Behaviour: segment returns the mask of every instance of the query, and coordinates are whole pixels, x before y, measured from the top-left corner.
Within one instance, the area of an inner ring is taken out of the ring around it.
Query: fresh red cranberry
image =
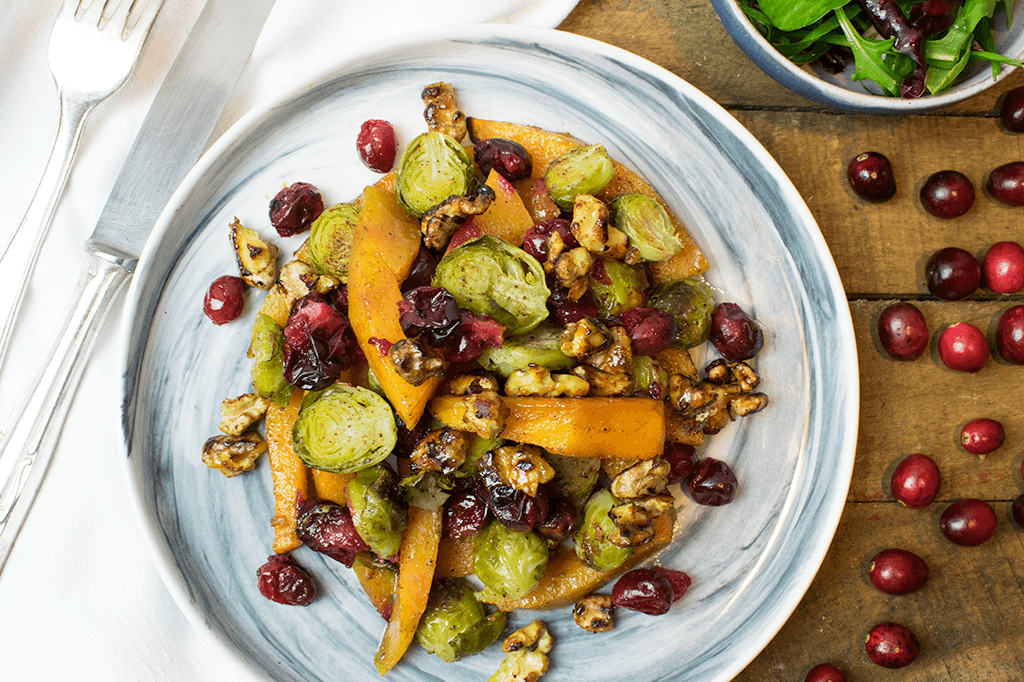
[[[689,589],[692,583],[691,577],[685,572],[660,566],[650,566],[651,569],[665,577],[673,587],[673,602],[677,601],[683,597]]]
[[[358,552],[370,549],[359,535],[355,527],[350,513],[347,507],[332,502],[312,500],[301,500],[298,505],[296,527],[296,532],[300,540],[309,548],[332,558],[351,568]]]
[[[668,611],[674,600],[674,591],[671,581],[664,575],[658,571],[647,568],[632,569],[620,577],[613,587],[612,594],[612,602],[615,606],[641,612],[650,615],[661,615]]]
[[[890,489],[894,499],[901,504],[912,509],[921,509],[930,504],[935,498],[940,488],[941,478],[938,467],[930,457],[922,454],[912,454],[901,461],[894,471],[891,482]]]
[[[956,170],[947,170],[935,173],[926,180],[920,191],[920,199],[923,206],[930,214],[938,218],[949,219],[961,216],[969,210],[973,204],[975,196],[974,186],[966,176]]]
[[[980,371],[988,361],[990,353],[986,338],[982,332],[976,327],[967,323],[957,323],[942,331],[939,340],[938,349],[941,360],[949,369],[974,373]]]
[[[966,250],[955,247],[947,247],[935,252],[927,261],[925,271],[928,289],[934,295],[942,300],[953,301],[963,299],[976,291],[981,281],[981,268],[975,256]]]
[[[489,515],[486,494],[475,487],[471,487],[452,494],[445,503],[443,519],[443,534],[455,538],[466,537],[480,530],[487,522]]]
[[[421,286],[406,292],[398,303],[399,321],[403,331],[410,338],[419,337],[432,347],[442,347],[452,338],[461,323],[462,317],[460,309],[453,295],[445,288],[430,286]]]
[[[895,360],[910,361],[918,358],[928,349],[929,333],[926,321],[919,309],[910,303],[903,302],[890,305],[880,315],[877,326],[881,345],[886,353]]]
[[[371,119],[363,123],[357,136],[356,147],[361,161],[371,170],[381,173],[386,173],[392,169],[395,161],[397,150],[397,140],[393,126],[388,121]]]
[[[991,505],[986,501],[974,498],[967,498],[955,502],[948,506],[940,518],[940,530],[946,538],[957,545],[966,546],[976,546],[982,544],[992,537],[997,527],[997,517]]]
[[[504,327],[492,318],[481,315],[477,315],[467,310],[461,310],[461,322],[453,336],[445,347],[444,352],[448,360],[455,363],[470,362],[477,359],[487,348],[497,348],[503,345]]]
[[[989,175],[986,188],[991,197],[1004,204],[1015,207],[1024,206],[1024,162],[1017,161],[1004,164],[992,170]]]
[[[1024,494],[1021,494],[1012,501],[1011,508],[1011,514],[1013,519],[1019,528],[1024,529]]]
[[[868,201],[879,203],[890,200],[896,194],[896,186],[890,161],[887,157],[880,153],[871,151],[859,154],[851,160],[848,166],[848,181],[855,192],[862,198]]]
[[[204,298],[204,313],[215,324],[220,325],[225,324],[237,318],[243,310],[245,301],[245,290],[244,283],[240,278],[235,276],[226,275],[218,278],[212,283]]]
[[[1003,125],[1008,131],[1016,133],[1024,132],[1024,86],[1011,89],[1006,95],[1000,107],[1000,119]]]
[[[823,663],[815,666],[810,670],[805,678],[804,682],[846,682],[846,676],[839,668],[831,664]]]
[[[277,554],[268,558],[267,562],[257,569],[258,589],[264,597],[281,604],[306,606],[311,602],[316,594],[316,588],[308,573],[294,562],[288,554]]]
[[[728,464],[723,461],[706,456],[700,463],[688,483],[688,489],[693,500],[699,504],[711,506],[720,506],[731,502],[735,494],[738,483],[736,476]]]
[[[868,657],[876,664],[886,668],[894,669],[904,667],[912,662],[920,652],[920,643],[914,634],[904,626],[890,622],[882,622],[873,627],[866,638],[865,646]]]
[[[624,311],[620,316],[621,323],[630,339],[632,354],[642,356],[653,355],[669,347],[677,332],[677,326],[673,316],[662,310],[656,308],[636,307]]]
[[[539,534],[549,540],[559,542],[573,535],[579,526],[581,519],[579,508],[571,502],[562,498],[549,499],[549,511],[547,517],[536,529]]]
[[[762,349],[764,341],[762,330],[738,304],[725,302],[716,306],[712,314],[709,335],[709,340],[723,357],[730,362],[736,362],[752,358]]]
[[[999,448],[1005,440],[1005,432],[1001,423],[992,419],[983,418],[970,421],[962,429],[960,436],[960,442],[966,451],[983,457]]]
[[[511,140],[499,138],[491,138],[478,141],[474,146],[474,159],[481,173],[484,177],[488,176],[492,168],[510,182],[531,176],[532,170],[532,158],[528,151],[520,144]]]
[[[1010,241],[998,242],[990,247],[984,256],[982,266],[985,284],[995,293],[1004,294],[1011,294],[1016,293],[1024,289],[1024,247],[1015,242]]]
[[[553,233],[557,232],[565,244],[567,249],[575,248],[578,244],[571,232],[569,220],[558,218],[550,218],[533,226],[524,234],[523,249],[541,263],[546,262],[548,253],[547,244],[548,237]]]
[[[324,204],[319,190],[314,186],[308,183],[296,182],[282,190],[271,200],[269,208],[270,222],[281,237],[288,237],[308,230],[312,223],[324,211]]]
[[[929,568],[926,562],[916,554],[902,549],[893,548],[881,551],[873,558],[868,572],[869,578],[874,586],[881,591],[890,595],[904,595],[909,594],[921,588],[927,582],[929,575]]]
[[[1024,365],[1024,306],[1017,305],[1010,308],[1002,314],[997,325],[996,336],[996,348],[1000,356],[1009,363],[1017,365]]]
[[[661,458],[670,464],[669,483],[687,483],[697,470],[700,460],[693,445],[688,444],[667,442]]]

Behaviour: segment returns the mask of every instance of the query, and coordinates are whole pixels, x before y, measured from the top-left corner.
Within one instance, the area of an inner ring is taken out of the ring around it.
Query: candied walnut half
[[[582,359],[591,353],[603,347],[607,342],[609,333],[607,327],[599,322],[585,317],[575,322],[569,323],[563,330],[561,334],[561,350],[564,354],[577,359]]]
[[[263,417],[271,403],[270,399],[254,393],[247,393],[232,399],[224,399],[221,406],[222,420],[219,427],[221,431],[230,436],[240,436]]]
[[[449,387],[453,395],[462,396],[469,394],[477,394],[483,391],[491,391],[496,392],[500,387],[498,382],[492,377],[488,375],[462,374],[452,378],[449,383]]]
[[[458,470],[464,463],[470,446],[470,438],[466,432],[456,430],[449,427],[445,427],[430,432],[418,442],[411,454],[411,465],[415,470],[424,471],[438,471],[444,474],[451,474]]]
[[[608,396],[625,395],[633,390],[632,380],[629,374],[622,372],[605,372],[588,365],[579,365],[573,368],[573,373],[578,377],[586,381],[590,387],[590,395],[602,397]]]
[[[543,451],[535,446],[523,444],[500,446],[487,455],[488,461],[497,473],[503,483],[532,497],[536,497],[539,486],[552,480],[556,472],[543,457]]]
[[[614,525],[615,530],[607,537],[612,544],[623,547],[636,547],[651,541],[655,535],[654,520],[674,506],[674,499],[671,494],[662,493],[630,501],[616,506],[609,510],[608,515]]]
[[[669,379],[669,402],[683,418],[685,429],[694,432],[700,431],[706,434],[718,433],[730,421],[740,416],[745,416],[761,410],[769,404],[766,394],[751,392],[759,383],[759,379],[753,369],[745,363],[726,363],[722,361],[715,361],[706,368],[708,381],[698,382],[685,376],[672,374]]]
[[[275,245],[262,239],[256,231],[249,228],[245,228],[236,217],[230,226],[230,236],[241,278],[252,287],[268,290],[274,285],[277,279],[277,260],[278,250]]]
[[[569,290],[567,296],[570,301],[578,301],[587,290],[587,277],[594,263],[593,257],[585,247],[576,247],[560,254],[554,261],[553,270],[558,281]]]
[[[590,252],[596,254],[603,254],[607,250],[606,243],[608,239],[609,221],[609,210],[606,204],[592,195],[582,194],[575,198],[573,209],[573,215],[570,229],[579,244]]]
[[[609,487],[613,495],[620,499],[634,499],[662,493],[666,489],[671,469],[671,464],[660,457],[656,457],[646,460],[641,460],[614,476]]]
[[[466,117],[458,106],[454,89],[451,85],[445,82],[438,82],[425,87],[421,93],[421,97],[426,107],[424,111],[424,118],[430,130],[447,134],[460,141],[465,137],[467,132]]]
[[[452,195],[426,213],[421,220],[420,230],[423,235],[423,243],[427,248],[437,251],[444,249],[457,229],[472,215],[482,214],[488,209],[495,197],[493,189],[486,185],[481,185],[473,196]]]
[[[614,627],[614,615],[615,609],[611,595],[593,593],[578,600],[573,609],[573,616],[577,625],[592,633],[610,632]]]
[[[462,396],[453,404],[452,409],[459,417],[466,430],[473,431],[483,438],[490,439],[498,437],[505,428],[505,422],[509,414],[509,409],[496,391],[485,390],[478,393]]]
[[[444,373],[445,363],[439,352],[435,349],[415,339],[402,339],[392,344],[388,351],[388,358],[394,366],[399,376],[412,385],[419,386],[432,377],[442,377]]]
[[[549,369],[530,364],[527,368],[514,370],[510,375],[505,385],[505,395],[517,397],[524,396],[558,397],[562,396],[579,397],[587,395],[590,389],[589,383],[585,380],[571,374],[552,374]]]
[[[268,447],[266,442],[258,433],[248,432],[240,436],[215,436],[207,440],[203,447],[202,461],[211,468],[217,469],[227,477],[235,476],[254,467],[258,458]]]
[[[490,677],[488,682],[534,682],[547,672],[549,665],[548,654],[553,646],[553,639],[542,621],[534,620],[528,625],[515,631],[504,640],[502,648],[507,654],[495,674]]]
[[[631,342],[627,331],[621,325],[608,328],[608,343],[600,348],[590,353],[583,359],[584,363],[604,372],[613,373],[625,373],[631,369],[633,357]]]

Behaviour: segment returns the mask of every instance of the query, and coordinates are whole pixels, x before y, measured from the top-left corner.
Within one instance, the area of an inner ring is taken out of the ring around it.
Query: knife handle
[[[73,298],[65,312],[58,329],[0,431],[4,434],[0,446],[0,569],[2,570],[36,495],[57,445],[62,428],[88,358],[105,315],[120,289],[131,273],[116,263],[87,252],[87,260]]]

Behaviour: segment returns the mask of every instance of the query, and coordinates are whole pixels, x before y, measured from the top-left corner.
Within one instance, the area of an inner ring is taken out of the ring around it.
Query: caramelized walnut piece
[[[504,640],[502,648],[507,654],[495,674],[490,677],[488,682],[534,682],[547,672],[549,665],[548,654],[553,646],[553,639],[542,621],[534,620],[528,625],[515,631]]]
[[[515,397],[526,396],[557,397],[563,396],[580,397],[587,395],[590,389],[589,383],[583,379],[570,374],[552,374],[549,369],[532,364],[526,368],[514,370],[509,376],[504,388],[506,395]]]
[[[609,510],[608,515],[614,525],[615,529],[608,537],[609,542],[621,547],[636,547],[651,541],[655,535],[654,519],[674,506],[674,499],[671,494],[663,493],[634,500],[618,505]]]
[[[616,326],[608,329],[608,343],[583,358],[584,363],[604,372],[613,373],[628,373],[632,367],[632,348],[629,336],[624,327]]]
[[[569,289],[568,295],[569,301],[578,301],[587,290],[587,276],[594,263],[594,259],[588,250],[582,247],[577,247],[560,254],[554,262],[554,272],[556,277],[561,284]]]
[[[490,439],[498,437],[504,429],[509,410],[496,391],[485,390],[478,393],[463,396],[451,406],[453,410],[466,430],[474,432],[483,438]]]
[[[392,344],[388,352],[388,358],[395,368],[398,375],[411,385],[418,386],[433,377],[442,377],[445,369],[445,363],[439,352],[435,349],[415,339],[402,339]]]
[[[673,374],[669,379],[669,402],[683,418],[685,429],[695,433],[700,431],[706,434],[718,433],[730,421],[739,416],[745,416],[761,410],[769,404],[766,394],[751,392],[760,383],[756,373],[745,363],[727,363],[717,360],[706,367],[708,381],[698,382],[685,376]]]
[[[224,399],[221,406],[222,420],[219,427],[221,431],[230,436],[240,436],[263,417],[271,403],[270,399],[254,393],[247,393],[232,399]]]
[[[423,235],[423,243],[427,248],[437,251],[444,249],[457,229],[466,221],[469,216],[482,214],[488,209],[495,197],[493,189],[486,185],[481,185],[473,196],[452,195],[426,213],[421,220],[420,228]]]
[[[254,467],[258,458],[268,447],[266,442],[257,432],[248,432],[240,436],[215,436],[207,440],[203,447],[202,461],[211,468],[217,469],[227,477],[235,476]]]
[[[614,628],[614,615],[615,609],[611,595],[593,593],[577,601],[573,609],[573,616],[576,624],[585,630],[594,633],[608,632]]]
[[[572,370],[575,375],[588,383],[590,390],[590,395],[600,397],[623,395],[631,392],[633,387],[632,380],[629,374],[622,372],[605,372],[588,365],[578,365]]]
[[[421,93],[421,97],[426,107],[424,111],[424,118],[430,130],[450,135],[460,142],[467,134],[466,117],[458,106],[454,90],[450,84],[443,82],[438,82],[425,87]]]
[[[536,497],[539,486],[552,480],[556,472],[543,457],[543,451],[535,446],[523,444],[513,444],[499,447],[489,453],[485,456],[503,483],[532,497]]]
[[[575,198],[573,209],[573,215],[570,229],[579,244],[593,254],[603,254],[607,251],[609,210],[606,204],[592,195],[582,194]]]
[[[561,351],[566,355],[580,360],[591,353],[603,347],[608,342],[608,329],[601,323],[586,317],[576,322],[568,323],[561,333]]]
[[[498,382],[492,377],[488,375],[462,374],[452,378],[449,383],[449,388],[452,394],[458,396],[463,396],[469,394],[475,394],[485,391],[489,391],[496,392],[500,387]]]
[[[245,283],[256,288],[268,290],[274,285],[277,279],[277,261],[278,249],[274,244],[264,241],[256,231],[243,226],[236,216],[230,227],[230,236],[239,270],[240,276]]]
[[[671,465],[660,457],[655,457],[648,460],[642,460],[614,476],[611,481],[610,490],[614,496],[620,499],[635,499],[660,494],[666,489],[671,469]]]
[[[437,471],[447,475],[456,472],[464,463],[470,446],[470,438],[466,432],[456,430],[449,427],[444,427],[430,432],[418,442],[411,454],[411,465],[414,470],[423,471]]]

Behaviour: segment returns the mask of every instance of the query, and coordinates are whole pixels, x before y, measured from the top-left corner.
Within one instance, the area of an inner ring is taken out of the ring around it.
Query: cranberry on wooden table
[[[1011,514],[1013,519],[1020,529],[1024,529],[1024,494],[1021,494],[1012,501],[1011,506]]]
[[[1019,365],[1024,365],[1024,306],[1013,306],[1002,314],[997,325],[996,336],[996,349],[1000,356],[1009,363]]]
[[[920,191],[920,201],[927,212],[936,217],[946,219],[958,217],[966,213],[974,203],[975,191],[972,183],[964,174],[954,170],[945,170],[932,174],[925,182]]]
[[[995,293],[1004,294],[1011,294],[1016,293],[1024,289],[1024,247],[1015,242],[1005,241],[994,244],[990,247],[983,258],[982,267],[984,279],[986,286]]]
[[[967,323],[957,323],[949,327],[942,332],[939,339],[938,348],[941,361],[951,370],[973,373],[980,371],[988,361],[990,353],[987,341],[983,333],[976,327]]]
[[[1024,206],[1024,162],[1016,161],[1001,165],[991,171],[988,178],[986,189],[993,198],[1006,205],[1015,207]]]
[[[1016,87],[1008,92],[1005,96],[1000,108],[1000,119],[1002,124],[1008,131],[1016,133],[1024,132],[1024,87]]]
[[[890,548],[880,552],[873,558],[868,572],[869,578],[875,587],[886,594],[898,596],[909,594],[919,589],[927,582],[929,575],[929,568],[926,562],[919,556],[909,551],[897,548]]]
[[[913,509],[922,509],[931,503],[938,493],[941,482],[941,476],[935,461],[926,455],[918,453],[910,455],[900,462],[894,471],[890,486],[891,492],[895,500],[904,506]]]
[[[225,324],[237,318],[243,310],[245,301],[245,289],[244,282],[237,276],[224,275],[214,280],[204,297],[204,314],[215,324],[220,325]]]
[[[887,201],[896,194],[896,186],[890,161],[885,155],[873,151],[859,154],[850,161],[848,167],[848,180],[853,190],[862,198],[868,201],[879,203]]]
[[[878,624],[871,629],[865,641],[866,652],[871,661],[880,666],[892,669],[901,668],[913,662],[920,652],[920,643],[914,634],[904,626],[891,622],[884,622]]]
[[[938,298],[948,301],[960,300],[975,292],[980,285],[982,273],[980,265],[974,255],[963,249],[955,247],[947,247],[937,251],[930,256],[925,267],[926,283],[930,292]]]
[[[277,554],[270,557],[266,563],[257,569],[257,581],[259,591],[268,599],[286,605],[308,605],[316,595],[316,589],[312,580],[306,571],[296,564],[288,554]]]
[[[324,211],[324,204],[319,190],[311,184],[302,182],[296,182],[282,190],[271,200],[269,207],[270,222],[280,236],[286,238],[308,230],[317,217]]]
[[[903,302],[890,305],[884,309],[879,318],[877,326],[881,345],[886,353],[895,360],[908,361],[917,359],[927,350],[929,341],[929,332],[926,320],[920,310],[910,303]]]
[[[809,671],[804,679],[804,682],[846,682],[847,678],[841,669],[831,664],[823,663],[815,666]]]
[[[362,124],[356,140],[356,148],[362,163],[372,170],[381,173],[386,173],[392,169],[397,153],[397,139],[392,124],[384,120],[369,119]]]
[[[967,452],[983,457],[999,448],[1005,440],[1005,431],[1002,424],[996,420],[983,418],[972,420],[963,426],[960,436],[960,443]]]
[[[991,538],[997,527],[997,517],[991,505],[986,501],[974,498],[967,498],[952,503],[943,513],[940,519],[940,530],[946,538],[957,545],[966,546],[976,546],[982,544]]]

